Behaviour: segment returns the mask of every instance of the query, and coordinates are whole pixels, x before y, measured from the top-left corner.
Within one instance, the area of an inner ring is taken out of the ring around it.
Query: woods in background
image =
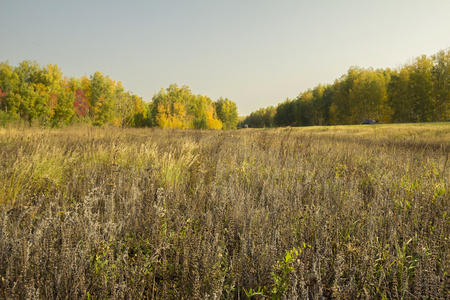
[[[276,107],[262,108],[250,114],[243,122],[251,127],[298,126],[356,124],[360,124],[366,120],[375,120],[382,123],[429,122],[450,121],[450,49],[440,51],[431,57],[423,55],[415,59],[412,63],[395,70],[352,67],[340,78],[335,80],[334,84],[321,85],[302,93],[295,100],[287,99]]]
[[[73,78],[64,77],[58,66],[50,64],[42,68],[38,63],[26,60],[14,67],[5,62],[0,63],[0,125],[10,121],[21,120],[41,125],[56,126],[84,122],[96,125],[111,124],[124,127],[151,127],[189,129],[235,129],[238,124],[238,115],[236,103],[224,97],[214,101],[206,95],[194,95],[187,86],[180,87],[174,84],[154,95],[151,102],[146,102],[140,97],[125,90],[120,81],[116,81],[100,72],[89,77]],[[254,127],[329,125],[358,124],[368,120],[384,123],[427,122],[450,121],[450,48],[429,57],[425,55],[418,57],[411,63],[397,69],[379,69],[352,67],[332,84],[319,85],[302,93],[295,99],[288,99],[274,107],[262,108],[250,114],[242,123]]]
[[[42,68],[38,63],[26,60],[14,67],[5,62],[0,63],[0,124],[15,120],[24,120],[30,123],[36,123],[40,125],[57,126],[75,123],[91,123],[95,125],[111,124],[116,126],[129,127],[148,127],[157,126],[162,128],[229,129],[236,128],[238,121],[237,105],[228,99],[221,98],[215,102],[206,96],[192,94],[191,90],[186,86],[179,87],[175,84],[170,85],[166,90],[162,89],[159,93],[155,94],[151,102],[147,103],[140,97],[125,90],[120,81],[116,81],[100,72],[96,73],[90,77],[70,78],[65,77],[58,66],[50,64]]]

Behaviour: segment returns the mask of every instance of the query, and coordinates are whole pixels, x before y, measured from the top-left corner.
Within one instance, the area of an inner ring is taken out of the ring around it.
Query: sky
[[[293,0],[127,0],[76,0],[0,0],[0,61],[16,66],[24,60],[37,61],[40,65],[57,64],[66,77],[92,76],[97,70],[117,81],[121,81],[126,89],[150,102],[154,94],[173,83],[190,86],[192,93],[206,95],[214,100],[225,97],[236,103],[240,115],[247,115],[260,108],[278,104],[288,98],[292,99],[301,93],[320,84],[332,83],[346,73],[351,66],[366,68],[398,68],[423,54],[432,55],[450,47],[450,0],[317,0],[313,1]]]

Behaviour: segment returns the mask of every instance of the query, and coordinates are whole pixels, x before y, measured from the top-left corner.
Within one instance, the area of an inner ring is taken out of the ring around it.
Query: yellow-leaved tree
[[[189,128],[198,129],[222,129],[222,123],[217,116],[214,103],[209,97],[201,95],[194,95],[187,86],[178,87],[176,84],[172,84],[166,89],[161,89],[159,93],[154,95],[152,106],[152,116],[156,125],[161,128],[170,128],[185,129]]]

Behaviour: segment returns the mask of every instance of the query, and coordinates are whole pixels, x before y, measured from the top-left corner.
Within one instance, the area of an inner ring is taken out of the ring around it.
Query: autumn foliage
[[[319,85],[301,93],[294,99],[287,99],[275,107],[263,108],[254,112],[243,122],[253,127],[330,125],[360,124],[367,120],[372,120],[378,123],[406,123],[450,121],[450,48],[431,56],[422,55],[416,58],[412,62],[397,69],[379,69],[352,67],[332,84]]]
[[[170,85],[166,90],[163,89],[148,102],[126,90],[120,81],[116,81],[100,72],[96,72],[91,77],[71,78],[64,77],[59,66],[50,64],[42,68],[37,62],[24,61],[17,67],[10,66],[7,62],[0,63],[0,111],[16,120],[20,119],[41,125],[59,126],[64,124],[81,123],[91,123],[95,125],[111,124],[116,126],[137,127],[153,127],[186,129],[190,128],[205,129],[232,129],[237,127],[237,108],[235,103],[226,99],[230,113],[217,115],[217,107],[222,108],[222,97],[216,102],[206,96],[193,94],[187,85],[180,88],[175,84]]]

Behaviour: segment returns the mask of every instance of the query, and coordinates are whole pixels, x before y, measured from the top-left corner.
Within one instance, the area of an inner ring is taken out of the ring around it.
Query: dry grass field
[[[61,129],[0,128],[0,299],[247,299],[324,299],[450,299],[450,124],[315,127],[264,130],[206,131],[72,127]]]

